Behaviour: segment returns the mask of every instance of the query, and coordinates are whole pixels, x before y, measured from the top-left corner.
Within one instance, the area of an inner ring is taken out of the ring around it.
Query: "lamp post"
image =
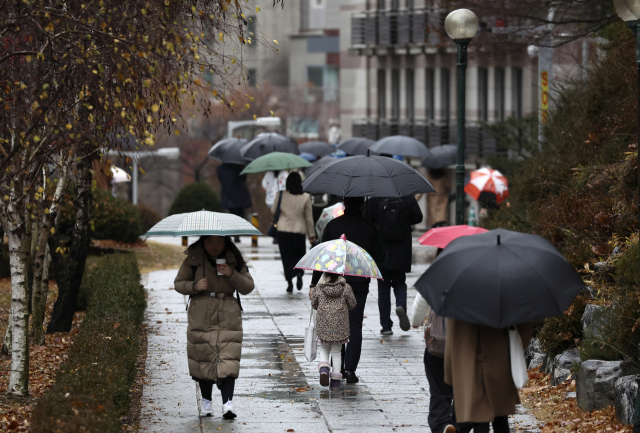
[[[613,0],[614,6],[619,17],[626,22],[626,24],[632,31],[636,37],[636,58],[638,77],[639,91],[637,97],[640,105],[640,0]],[[640,108],[638,114],[638,141],[636,159],[637,157],[637,173],[638,181],[639,225],[640,223],[640,133]],[[633,433],[640,433],[640,393],[638,393],[636,400]],[[635,376],[638,383],[638,388],[640,391],[640,376]]]
[[[460,225],[464,224],[464,187],[465,165],[464,167],[466,137],[465,133],[466,87],[467,49],[469,43],[478,30],[478,20],[476,15],[471,11],[467,9],[458,9],[448,14],[444,23],[446,32],[454,41],[457,46],[457,152],[456,175],[456,225]]]

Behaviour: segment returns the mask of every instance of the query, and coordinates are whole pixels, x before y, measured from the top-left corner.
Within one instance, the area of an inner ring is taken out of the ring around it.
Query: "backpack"
[[[446,321],[445,317],[436,314],[432,307],[427,317],[427,323],[425,329],[425,339],[428,352],[433,355],[444,358],[445,354],[446,332]]]
[[[378,230],[383,240],[389,242],[397,242],[403,240],[410,230],[406,214],[404,201],[400,198],[385,198],[380,204],[378,210],[377,222]]]

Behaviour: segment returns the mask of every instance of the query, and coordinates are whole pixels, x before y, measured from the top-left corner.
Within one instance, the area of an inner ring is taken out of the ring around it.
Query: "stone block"
[[[539,340],[535,338],[531,340],[531,343],[527,349],[525,349],[525,358],[527,365],[529,369],[539,367],[543,365],[544,358],[546,354],[542,350],[540,346]]]
[[[580,357],[578,349],[574,348],[566,351],[561,354],[556,356],[551,365],[551,381],[552,385],[557,385],[565,381],[569,376],[574,365],[580,363]]]
[[[615,383],[615,407],[617,416],[619,421],[624,424],[633,424],[634,420],[636,400],[638,392],[638,384],[635,375],[630,375],[618,378]]]
[[[605,307],[592,304],[588,304],[585,308],[581,321],[583,329],[583,335],[586,337],[594,337],[598,338],[602,336],[603,332],[606,327],[606,320],[603,314]]]
[[[616,380],[622,375],[621,365],[621,361],[611,361],[589,360],[582,363],[578,372],[576,384],[577,403],[579,408],[585,411],[590,411],[596,409],[601,409],[615,404],[615,399],[616,393],[615,388]]]

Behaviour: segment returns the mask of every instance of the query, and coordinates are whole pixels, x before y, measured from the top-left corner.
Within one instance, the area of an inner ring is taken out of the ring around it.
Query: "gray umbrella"
[[[216,143],[208,152],[208,157],[214,159],[218,160],[223,163],[242,165],[247,165],[248,161],[243,158],[240,153],[240,149],[247,143],[247,139],[231,138],[224,139]]]
[[[259,157],[274,151],[297,154],[298,156],[300,152],[297,144],[295,144],[288,138],[276,133],[261,133],[242,147],[240,151],[241,156],[246,160],[251,161]]]
[[[451,165],[456,164],[457,150],[457,145],[440,145],[442,146],[437,146],[430,149],[431,155],[429,155],[423,159],[421,165],[428,169],[437,169],[444,168]]]
[[[369,148],[375,144],[375,141],[367,138],[357,137],[353,137],[346,140],[338,145],[337,148],[343,151],[348,155],[366,155]],[[375,154],[373,151],[371,154]]]
[[[377,141],[370,149],[373,152],[380,154],[384,154],[408,156],[424,158],[428,156],[430,153],[429,149],[422,143],[414,138],[400,135],[386,137]]]
[[[433,187],[426,178],[406,163],[392,158],[376,156],[353,156],[338,159],[319,168],[303,182],[304,192],[332,194],[341,197],[402,197],[413,194],[435,192]]]
[[[329,143],[318,141],[310,141],[299,145],[300,152],[304,153],[308,153],[313,155],[317,157],[322,157],[331,153],[335,152],[335,147]]]
[[[438,315],[495,328],[502,328],[563,314],[584,286],[582,279],[556,248],[541,236],[497,229],[485,233],[461,237],[451,242],[414,285]]]

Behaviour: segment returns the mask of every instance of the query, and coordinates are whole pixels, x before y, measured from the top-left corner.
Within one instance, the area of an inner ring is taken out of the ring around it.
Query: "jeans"
[[[444,358],[433,355],[425,348],[424,361],[426,375],[429,383],[430,395],[428,422],[430,429],[434,432],[441,432],[449,424],[456,426],[453,415],[453,387],[445,383],[444,378]]]
[[[232,400],[234,392],[235,384],[235,378],[225,378],[223,379],[219,379],[217,383],[211,380],[201,379],[196,379],[199,384],[202,396],[202,398],[211,401],[212,399],[212,393],[213,385],[216,384],[221,393],[223,404],[228,401]]]
[[[362,340],[362,331],[365,305],[368,292],[368,282],[367,285],[362,287],[352,285],[357,304],[355,308],[349,311],[349,323],[350,331],[349,342],[345,345],[343,358],[344,360],[344,370],[356,371],[361,356]]]
[[[396,300],[396,307],[403,307],[407,312],[407,296],[406,273],[401,271],[380,270],[384,280],[378,280],[378,303],[380,318],[381,329],[388,330],[392,329],[393,323],[391,319],[391,288],[393,287]]]

